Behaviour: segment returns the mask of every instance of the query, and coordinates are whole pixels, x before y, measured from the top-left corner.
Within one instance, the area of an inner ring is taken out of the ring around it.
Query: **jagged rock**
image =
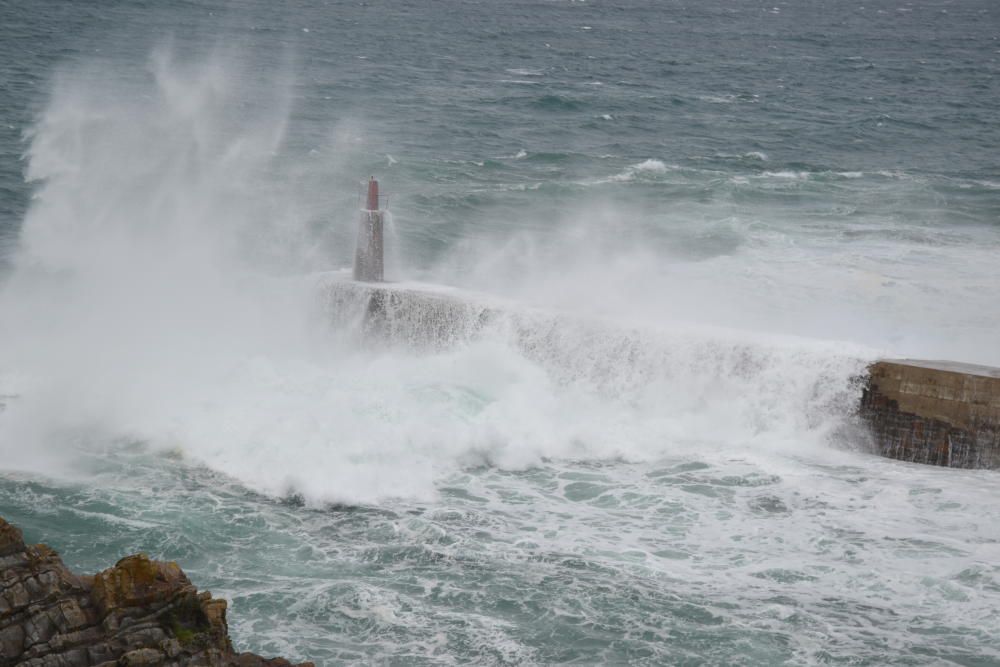
[[[0,667],[292,667],[292,663],[282,659],[266,659],[250,653],[234,653],[228,634],[225,599],[213,599],[208,591],[199,593],[176,563],[153,561],[142,553],[123,558],[115,566],[90,577],[78,577],[68,570],[54,550],[44,545],[26,546],[20,530],[0,517]],[[303,663],[298,667],[312,667],[312,663]]]

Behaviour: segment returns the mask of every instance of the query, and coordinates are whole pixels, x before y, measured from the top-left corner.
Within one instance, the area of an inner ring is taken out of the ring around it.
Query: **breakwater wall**
[[[910,360],[886,360],[877,362],[869,368],[866,386],[861,399],[861,415],[870,428],[880,454],[895,459],[951,467],[1000,469],[1000,369],[950,362]]]
[[[349,280],[344,272],[317,275],[322,315],[331,325],[331,335],[352,348],[381,352],[466,354],[466,344],[498,363],[512,363],[511,373],[531,375],[530,388],[613,402],[615,415],[633,414],[637,420],[652,419],[652,424],[631,423],[626,417],[623,428],[635,428],[643,433],[660,432],[679,442],[734,438],[774,437],[790,442],[802,437],[845,441],[833,431],[845,425],[860,390],[859,378],[866,362],[829,344],[677,322],[663,325],[625,323],[530,307],[488,295],[434,285],[414,283],[363,283]],[[519,366],[522,360],[531,361],[531,368]]]
[[[618,393],[632,389],[632,385],[670,377],[681,369],[689,375],[737,377],[751,389],[750,377],[774,374],[773,380],[764,383],[773,390],[784,390],[789,409],[836,411],[836,404],[855,406],[878,454],[900,460],[951,467],[1000,469],[1000,369],[957,363],[910,360],[883,360],[870,365],[857,383],[846,383],[833,372],[790,387],[773,369],[782,363],[781,352],[765,345],[677,336],[664,336],[642,330],[580,320],[553,313],[528,309],[483,295],[475,295],[448,288],[420,284],[360,283],[332,274],[319,281],[330,319],[361,333],[365,344],[402,343],[417,349],[441,349],[500,329],[528,357],[544,365],[557,381],[586,380],[596,388]],[[806,353],[798,362],[822,366],[824,359]],[[823,383],[844,384],[833,388]]]

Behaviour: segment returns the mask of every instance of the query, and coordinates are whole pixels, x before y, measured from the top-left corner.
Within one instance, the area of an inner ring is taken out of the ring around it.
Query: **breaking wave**
[[[270,98],[243,84],[239,66],[220,55],[197,67],[158,51],[140,81],[121,76],[110,83],[96,68],[57,80],[50,104],[33,132],[29,172],[38,190],[24,223],[16,269],[0,294],[0,372],[7,405],[0,419],[0,442],[7,468],[80,475],[91,452],[136,445],[209,467],[270,495],[298,494],[311,502],[371,503],[389,497],[432,498],[442,477],[473,465],[522,470],[550,459],[647,460],[687,448],[701,455],[752,457],[776,450],[801,455],[829,452],[854,405],[854,379],[869,352],[832,344],[689,325],[644,326],[529,308],[468,293],[405,285],[373,291],[330,276],[305,280],[299,257],[315,254],[318,240],[295,211],[310,210],[309,193],[289,191],[281,162],[289,116],[289,84],[276,72]],[[662,174],[671,167],[653,158],[628,167],[629,176]],[[349,207],[340,217],[352,229],[356,212]]]

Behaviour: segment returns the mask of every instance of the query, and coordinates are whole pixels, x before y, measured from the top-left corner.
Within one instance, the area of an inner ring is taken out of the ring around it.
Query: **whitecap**
[[[512,159],[517,160],[522,159],[528,156],[528,152],[523,149],[519,149],[516,154],[508,155],[499,155],[494,158],[500,160]]]
[[[539,70],[530,69],[526,68],[508,68],[504,70],[510,74],[521,76],[539,77],[544,76],[543,72]]]
[[[736,101],[735,95],[703,95],[698,97],[699,100],[715,104],[730,104]]]
[[[663,161],[655,159],[648,159],[631,167],[636,171],[659,173],[665,173],[667,170],[667,166]]]
[[[634,180],[640,174],[663,174],[670,170],[680,168],[676,165],[668,165],[660,160],[651,158],[638,163],[634,164],[627,167],[621,172],[610,177],[592,182],[592,184],[597,184],[613,182],[628,182]]]
[[[762,174],[762,176],[772,178],[794,180],[804,180],[808,179],[810,175],[809,172],[801,171],[781,170],[779,171],[767,171]]]

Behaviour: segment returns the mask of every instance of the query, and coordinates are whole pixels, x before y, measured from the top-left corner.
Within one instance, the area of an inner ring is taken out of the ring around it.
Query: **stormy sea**
[[[910,357],[1000,365],[1000,5],[990,0],[433,0],[0,0],[0,516],[57,550],[74,571],[96,572],[135,551],[178,563],[198,587],[228,600],[231,638],[241,649],[318,664],[481,665],[1000,665],[1000,474],[905,463],[876,456],[857,408],[866,367],[876,359]],[[397,288],[466,304],[443,318],[432,299],[403,300],[378,336],[366,324],[366,304],[348,290],[364,182],[378,178],[385,208],[385,279]]]

